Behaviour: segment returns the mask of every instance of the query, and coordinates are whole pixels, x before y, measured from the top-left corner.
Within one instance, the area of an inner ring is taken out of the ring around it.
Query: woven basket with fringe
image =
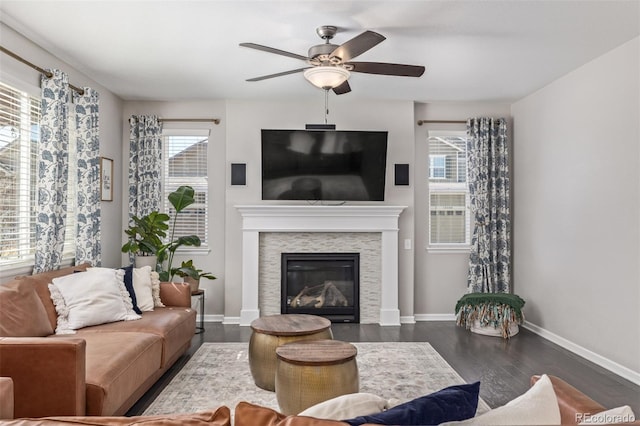
[[[522,309],[525,303],[519,296],[512,294],[469,293],[462,297],[458,302],[456,306],[456,324],[465,328],[470,329],[477,321],[481,326],[490,327],[501,330],[502,336],[505,339],[510,337],[510,327],[514,324],[522,324],[524,321],[524,315]]]

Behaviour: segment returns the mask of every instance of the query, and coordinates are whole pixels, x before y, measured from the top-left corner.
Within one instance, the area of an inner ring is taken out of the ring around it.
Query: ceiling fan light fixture
[[[350,76],[350,72],[343,68],[338,66],[318,66],[316,67],[310,68],[304,71],[304,76],[310,83],[319,88],[326,89],[324,90],[332,89],[339,86],[347,80]]]

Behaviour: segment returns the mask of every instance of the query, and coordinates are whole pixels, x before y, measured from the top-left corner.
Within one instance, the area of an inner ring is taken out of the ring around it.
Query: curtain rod
[[[219,118],[159,118],[158,121],[163,122],[212,122],[217,125],[221,122]]]
[[[433,124],[431,123],[438,124],[465,124],[468,122],[465,120],[418,120],[417,123],[420,127],[424,124]]]
[[[23,63],[39,72],[49,78],[53,77],[53,73],[42,68],[32,63],[12,52],[0,45],[0,51]],[[69,83],[69,87],[81,95],[84,95],[84,89],[75,86]]]

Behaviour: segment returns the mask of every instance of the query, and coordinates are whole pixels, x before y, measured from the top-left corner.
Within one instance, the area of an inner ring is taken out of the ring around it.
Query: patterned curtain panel
[[[77,226],[76,249],[76,264],[89,262],[94,266],[101,266],[101,232],[100,228],[101,218],[100,187],[100,178],[99,161],[100,157],[98,127],[99,109],[98,105],[99,95],[94,89],[84,88],[84,95],[80,95],[74,92],[75,119],[77,139],[77,160],[78,174],[77,197]]]
[[[61,262],[64,244],[67,203],[66,197],[68,174],[68,108],[69,96],[68,75],[58,70],[51,70],[53,77],[49,78],[43,75],[41,82],[41,108],[40,143],[38,149],[38,164],[36,226],[36,243],[34,273],[42,272],[58,268]]]
[[[162,126],[156,115],[151,116],[131,116],[130,121],[129,187],[129,216],[143,216],[155,210],[160,210],[162,195],[161,189],[162,149]]]
[[[508,160],[507,124],[505,119],[481,118],[472,118],[467,121],[468,176],[470,197],[470,210],[475,223],[471,241],[468,281],[468,292],[503,293],[510,293],[510,275],[511,253],[510,228],[510,186]]]

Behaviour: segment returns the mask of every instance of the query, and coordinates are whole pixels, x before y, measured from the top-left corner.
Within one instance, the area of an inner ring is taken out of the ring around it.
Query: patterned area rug
[[[279,410],[275,393],[263,390],[255,386],[248,366],[248,343],[204,343],[183,368],[144,412],[145,415],[169,414],[200,411],[226,405],[233,410],[238,402],[245,401]],[[428,343],[418,342],[388,342],[386,343],[354,343],[358,350],[357,361],[360,378],[360,392],[372,393],[397,402],[404,402],[438,390],[451,385],[466,383],[461,377]],[[482,413],[490,408],[481,400],[477,413]]]

